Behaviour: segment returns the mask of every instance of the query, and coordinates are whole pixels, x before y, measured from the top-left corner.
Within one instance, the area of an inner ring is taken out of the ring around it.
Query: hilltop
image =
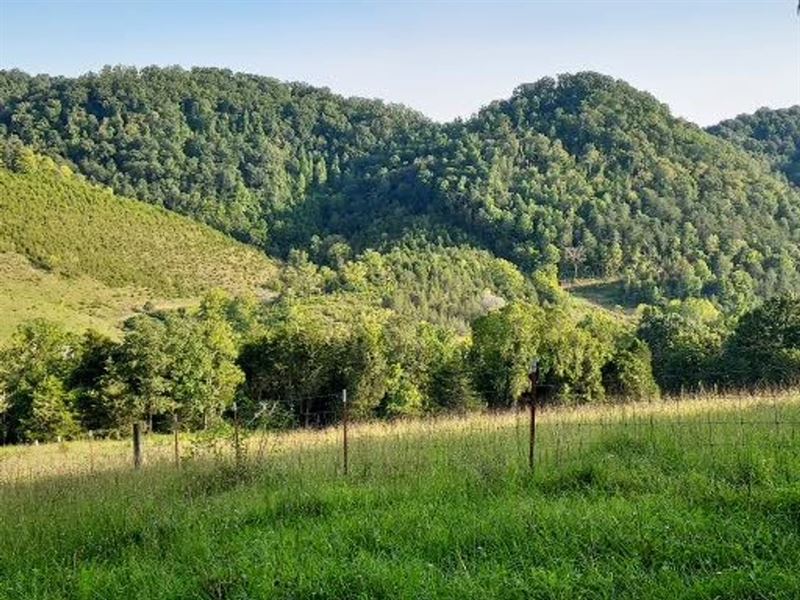
[[[709,132],[729,141],[754,154],[766,159],[773,168],[784,174],[789,181],[796,186],[800,186],[800,104],[784,109],[774,109],[763,108],[750,115],[744,114],[732,119],[726,120],[708,129]]]
[[[520,86],[509,99],[494,102],[466,121],[438,125],[405,107],[333,94],[328,90],[218,69],[147,68],[142,70],[118,67],[75,78],[32,76],[14,70],[0,73],[0,134],[18,137],[40,152],[65,160],[89,179],[113,188],[116,192],[180,212],[285,258],[293,249],[305,250],[317,265],[325,261],[313,251],[339,242],[355,255],[368,250],[388,252],[409,236],[472,245],[511,261],[526,272],[555,266],[562,281],[575,277],[620,280],[629,302],[657,302],[666,298],[709,297],[725,310],[741,310],[760,298],[800,288],[800,193],[774,174],[765,162],[690,123],[672,116],[665,104],[619,80],[592,72],[564,75]]]

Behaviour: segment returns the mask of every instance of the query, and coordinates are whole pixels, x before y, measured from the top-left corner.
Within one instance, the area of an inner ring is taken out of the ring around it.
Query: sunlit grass
[[[787,435],[800,426],[800,393],[793,391],[722,394],[707,394],[628,403],[540,407],[537,411],[537,434],[541,441],[541,453],[551,450],[548,445],[588,435],[607,430],[619,430],[646,437],[653,427],[668,429],[694,427],[706,436],[730,430],[746,435],[753,427],[777,428]],[[527,452],[529,417],[526,406],[513,410],[388,421],[380,420],[349,424],[349,439],[355,453],[363,445],[376,443],[391,447],[395,444],[415,448],[426,440],[434,441],[459,439],[467,444],[488,437],[490,445],[517,445]],[[82,440],[36,445],[0,446],[0,482],[125,469],[132,465],[132,444],[130,439],[101,439],[84,435]],[[341,424],[326,427],[280,431],[261,429],[256,422],[250,429],[242,427],[241,436],[246,455],[253,459],[268,461],[278,455],[301,454],[324,449],[338,461],[343,437]],[[211,456],[231,458],[234,453],[230,426],[224,435],[180,432],[179,437],[179,454],[182,460]],[[145,461],[150,464],[173,463],[175,459],[173,434],[145,435]],[[760,420],[753,422],[754,414]]]
[[[12,253],[0,253],[0,313],[3,317],[0,321],[0,343],[9,338],[21,323],[40,318],[58,322],[69,330],[80,334],[89,328],[114,338],[119,337],[122,322],[148,303],[155,308],[172,308],[193,306],[199,303],[198,298],[166,299],[155,297],[149,290],[130,286],[110,287],[88,277],[67,277],[35,268],[25,257]]]
[[[115,333],[121,319],[148,301],[181,306],[193,302],[205,292],[218,287],[234,293],[252,293],[261,297],[271,296],[277,279],[278,265],[261,251],[238,242],[208,227],[160,208],[116,196],[105,189],[57,169],[42,166],[30,174],[16,173],[0,168],[0,312],[0,342],[21,322],[38,316],[55,320],[77,331],[91,327],[111,335]]]
[[[215,448],[186,434],[180,439],[185,457],[179,470],[172,463],[171,436],[150,436],[145,443],[147,462],[141,472],[131,470],[129,441],[84,441],[1,449],[0,467],[7,477],[0,487],[0,598],[796,598],[800,593],[800,436],[800,393],[708,397],[630,405],[543,409],[538,413],[535,471],[527,465],[527,412],[352,425],[348,475],[342,473],[342,429],[250,434],[240,463],[235,462],[228,435]],[[91,458],[95,472],[85,468]]]
[[[576,310],[593,311],[599,310],[617,318],[632,320],[635,314],[636,304],[625,298],[622,280],[616,279],[604,279],[594,278],[562,282],[564,289],[569,291],[572,302]]]

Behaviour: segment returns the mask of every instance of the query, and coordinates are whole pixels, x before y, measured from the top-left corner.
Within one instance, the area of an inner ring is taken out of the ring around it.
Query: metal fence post
[[[90,472],[94,473],[95,468],[94,453],[94,445],[93,443],[94,439],[94,435],[92,429],[88,433],[89,452],[90,466]]]
[[[242,451],[240,439],[240,427],[238,413],[238,407],[235,401],[232,406],[234,415],[234,442],[235,462],[237,469],[241,466]]]
[[[173,412],[173,432],[174,438],[173,442],[174,446],[174,456],[175,464],[176,468],[180,468],[180,459],[179,436],[179,418],[177,412]]]

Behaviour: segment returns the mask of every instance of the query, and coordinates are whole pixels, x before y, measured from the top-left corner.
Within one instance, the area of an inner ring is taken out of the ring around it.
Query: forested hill
[[[609,276],[622,273],[631,289],[638,289],[643,300],[655,300],[659,294],[678,296],[705,294],[715,296],[725,304],[737,304],[743,291],[757,288],[771,294],[778,288],[797,286],[800,231],[800,195],[769,174],[760,163],[688,123],[671,116],[666,106],[620,81],[589,72],[520,86],[510,99],[490,105],[468,122],[451,126],[451,154],[438,183],[446,205],[503,254],[511,253],[517,261],[560,262],[562,272]]]
[[[21,321],[43,315],[79,330],[89,326],[111,334],[132,311],[153,300],[157,306],[184,305],[215,287],[246,296],[272,297],[279,293],[302,301],[316,299],[326,294],[368,308],[388,308],[401,315],[427,321],[465,332],[473,318],[513,300],[556,301],[561,295],[554,281],[543,273],[530,281],[513,265],[480,248],[406,237],[385,253],[369,251],[353,256],[346,244],[330,239],[311,248],[324,262],[321,266],[310,262],[306,251],[292,251],[284,265],[271,260],[257,249],[235,241],[210,228],[159,208],[116,196],[109,189],[88,183],[83,177],[20,144],[0,144],[0,315],[0,341]]]
[[[244,240],[265,246],[281,233],[283,215],[332,186],[346,187],[351,180],[368,180],[385,166],[416,156],[415,141],[429,125],[424,117],[405,108],[370,100],[348,99],[302,84],[286,84],[267,78],[214,69],[146,68],[141,70],[119,67],[73,79],[29,76],[19,71],[0,72],[0,128],[37,150],[70,160],[87,177],[114,188],[118,193],[163,206],[205,222]]]
[[[793,185],[800,186],[800,104],[789,108],[776,110],[763,108],[750,115],[745,114],[723,122],[707,129],[710,133],[729,140],[754,154],[764,157],[778,170],[784,173]]]
[[[764,161],[670,114],[664,104],[618,80],[592,73],[566,75],[519,87],[510,99],[493,103],[468,120],[438,125],[403,107],[358,99],[345,99],[324,90],[216,69],[115,68],[73,79],[34,77],[15,71],[0,74],[0,130],[47,154],[67,158],[81,173],[124,194],[186,214],[285,256],[291,248],[305,248],[317,262],[325,259],[316,250],[349,245],[356,253],[372,248],[390,251],[396,240],[413,237],[480,246],[529,269],[556,264],[562,276],[622,278],[630,295],[640,300],[705,295],[734,310],[752,302],[753,297],[800,288],[800,194],[772,172]]]

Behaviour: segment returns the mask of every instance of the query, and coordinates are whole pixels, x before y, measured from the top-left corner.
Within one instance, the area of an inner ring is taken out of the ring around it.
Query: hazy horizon
[[[0,8],[0,66],[38,74],[75,76],[110,65],[145,66],[219,67],[327,88],[345,96],[376,98],[404,105],[440,122],[469,116],[494,100],[508,97],[517,85],[567,72],[596,71],[624,80],[669,105],[675,115],[704,126],[764,107],[781,108],[800,103],[800,25],[794,0],[722,3],[713,1],[632,3],[619,0],[595,2],[408,2],[209,3],[97,2],[4,2]]]

